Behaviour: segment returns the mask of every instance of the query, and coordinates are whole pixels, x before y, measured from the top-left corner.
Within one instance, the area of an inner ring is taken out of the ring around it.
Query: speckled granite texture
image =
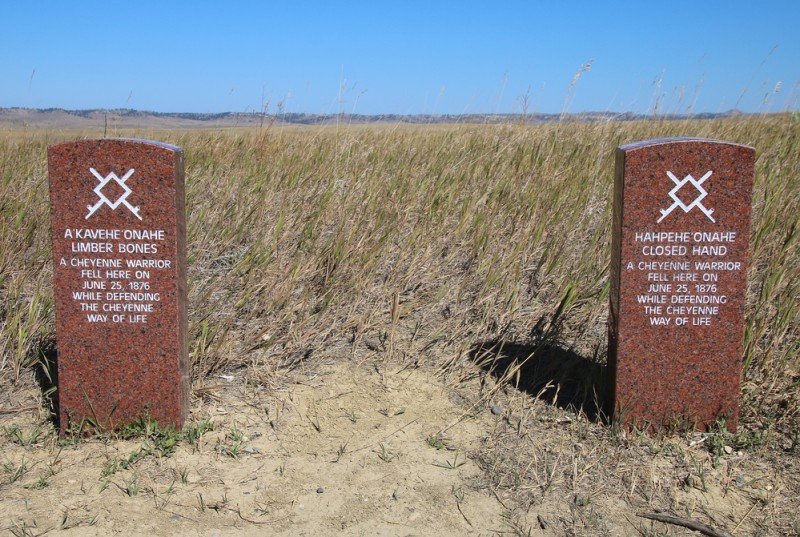
[[[57,342],[59,416],[62,433],[93,422],[103,429],[112,429],[148,413],[162,424],[181,428],[188,411],[189,370],[187,352],[184,173],[182,148],[145,140],[107,139],[70,142],[52,146],[48,150]]]
[[[721,418],[729,429],[735,429],[738,420],[751,207],[755,152],[751,147],[715,140],[678,138],[645,141],[617,148],[613,217],[609,338],[609,390],[606,410],[622,423],[644,428],[672,427],[704,430]]]

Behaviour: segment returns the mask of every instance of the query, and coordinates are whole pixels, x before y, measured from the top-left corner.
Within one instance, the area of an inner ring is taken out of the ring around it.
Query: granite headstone
[[[52,146],[48,150],[57,347],[59,418],[62,432],[74,431],[82,425],[106,431],[149,415],[163,426],[181,427],[188,413],[189,371],[187,352],[187,290],[185,260],[185,211],[183,153],[182,148],[148,140],[105,139],[70,142]]]
[[[608,411],[623,424],[646,428],[672,427],[704,430],[720,419],[732,430],[737,427],[744,330],[744,319],[755,151],[751,147],[723,141],[687,138],[673,138],[639,142],[617,148],[613,212],[609,338],[609,382]]]

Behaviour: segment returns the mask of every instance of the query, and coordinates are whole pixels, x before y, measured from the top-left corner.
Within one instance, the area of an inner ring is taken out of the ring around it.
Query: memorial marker
[[[645,427],[673,426],[705,429],[721,418],[732,431],[737,426],[742,363],[751,204],[755,149],[728,142],[702,139],[677,138],[644,141],[617,148],[613,216],[609,342],[609,412],[624,424]]]
[[[163,426],[181,427],[188,413],[188,378],[185,248],[185,216],[183,150],[178,147],[146,140],[106,139],[69,142],[52,146],[48,150],[58,367],[59,421],[63,433],[82,423],[108,429],[137,420],[147,413]]]

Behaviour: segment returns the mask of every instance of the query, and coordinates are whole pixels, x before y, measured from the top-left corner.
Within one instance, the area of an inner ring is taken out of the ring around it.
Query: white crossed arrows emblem
[[[99,199],[96,204],[87,206],[89,212],[84,219],[87,219],[98,210],[104,204],[109,205],[113,211],[121,204],[125,205],[136,217],[142,220],[142,218],[139,214],[139,206],[134,207],[127,201],[127,197],[133,192],[126,184],[127,178],[128,180],[135,170],[131,169],[120,179],[113,171],[104,177],[93,168],[90,168],[91,173],[98,179],[99,183],[93,190],[98,195]],[[101,190],[113,179],[124,191],[115,202],[111,202]]]
[[[670,171],[665,172],[676,185],[668,194],[675,201],[669,208],[660,210],[662,216],[656,221],[659,223],[678,206],[687,214],[692,208],[696,207],[700,210],[714,223],[716,222],[712,215],[715,210],[706,208],[701,201],[709,194],[701,185],[711,176],[713,172],[709,170],[706,174],[698,180],[694,179],[691,174],[687,175],[683,180],[678,180],[676,176]],[[700,194],[688,205],[684,204],[682,200],[677,196],[677,192],[688,183],[692,184]]]

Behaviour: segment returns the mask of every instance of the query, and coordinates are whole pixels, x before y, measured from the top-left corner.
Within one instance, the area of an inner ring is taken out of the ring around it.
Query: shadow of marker
[[[556,344],[529,345],[499,340],[490,340],[476,344],[470,351],[471,358],[485,371],[489,373],[499,381],[509,381],[519,389],[545,402],[566,410],[585,414],[592,421],[605,420],[604,405],[606,366],[597,362],[596,355],[591,359]]]

